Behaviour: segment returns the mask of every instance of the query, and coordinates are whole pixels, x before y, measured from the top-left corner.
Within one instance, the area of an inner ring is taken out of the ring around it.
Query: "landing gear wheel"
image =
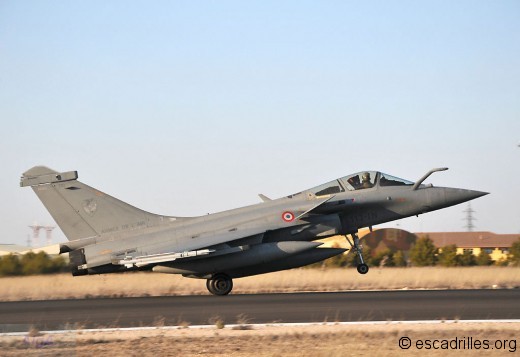
[[[206,284],[208,291],[215,295],[226,295],[230,293],[233,287],[233,282],[231,278],[225,274],[216,274],[211,278],[207,280]]]
[[[369,270],[369,268],[367,264],[359,264],[358,266],[357,264],[357,269],[358,273],[362,274],[366,274]]]
[[[357,233],[352,233],[351,235],[353,239],[352,243],[346,234],[345,237],[347,241],[348,241],[350,245],[354,252],[358,255],[358,259],[359,263],[357,266],[357,269],[358,273],[362,274],[366,274],[369,270],[368,266],[365,262],[363,258],[362,249]]]

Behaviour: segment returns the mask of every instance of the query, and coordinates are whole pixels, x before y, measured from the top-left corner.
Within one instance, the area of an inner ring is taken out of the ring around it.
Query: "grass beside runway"
[[[46,335],[34,330],[24,336],[0,336],[0,347],[4,356],[48,355],[57,356],[91,356],[99,353],[114,356],[156,356],[160,355],[185,356],[205,355],[212,356],[328,356],[370,356],[374,355],[397,356],[410,356],[420,354],[439,356],[450,355],[473,356],[477,353],[485,355],[500,355],[504,353],[518,352],[520,323],[464,322],[430,324],[426,323],[341,325],[283,326],[251,326],[247,328],[234,328],[216,325],[211,328],[164,329],[159,326],[154,330],[101,332],[73,331],[61,334]],[[399,344],[402,338],[408,338],[411,345]],[[476,340],[481,341],[480,348],[476,349]],[[488,349],[484,349],[483,341],[488,341]],[[461,341],[466,343],[456,343],[452,341]],[[427,348],[427,340],[431,347]]]
[[[238,279],[234,281],[233,294],[248,293],[293,292],[304,291],[333,291],[395,289],[461,289],[516,288],[520,286],[520,267],[491,267],[456,267],[452,268],[434,267],[412,268],[382,268],[372,267],[368,274],[360,276],[354,268],[316,269],[297,269]],[[208,294],[204,280],[184,278],[180,276],[154,273],[126,273],[75,277],[68,274],[1,278],[0,301],[40,300],[109,297],[128,297],[190,295]]]

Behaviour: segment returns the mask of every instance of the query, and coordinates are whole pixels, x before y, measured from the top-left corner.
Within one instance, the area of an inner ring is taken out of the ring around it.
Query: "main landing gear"
[[[359,242],[359,238],[356,233],[352,233],[351,235],[353,239],[353,244],[351,241],[348,237],[349,236],[345,235],[346,240],[348,241],[351,247],[358,256],[359,264],[357,265],[357,269],[358,273],[362,274],[366,274],[369,270],[368,266],[365,262],[363,258],[362,251],[362,247]]]
[[[207,279],[206,285],[209,292],[215,295],[226,295],[230,293],[233,287],[233,281],[228,275],[224,274],[215,274],[209,279]]]

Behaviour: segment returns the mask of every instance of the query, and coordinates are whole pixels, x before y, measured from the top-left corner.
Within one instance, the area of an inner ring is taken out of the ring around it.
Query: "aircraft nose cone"
[[[487,192],[483,192],[479,191],[462,189],[450,188],[445,188],[445,197],[447,205],[453,205],[469,201],[485,195],[490,194]]]

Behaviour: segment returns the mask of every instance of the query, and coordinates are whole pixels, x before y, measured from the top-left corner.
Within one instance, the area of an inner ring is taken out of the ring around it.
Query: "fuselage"
[[[310,241],[340,234],[356,233],[359,229],[447,207],[484,195],[484,192],[421,185],[413,190],[411,182],[403,180],[384,185],[382,179],[384,174],[377,172],[370,172],[373,178],[370,186],[354,189],[346,183],[349,177],[331,181],[328,185],[334,189],[328,189],[327,184],[292,195],[249,206],[187,219],[178,219],[165,217],[163,223],[155,226],[127,230],[117,229],[102,235],[96,239],[96,244],[89,244],[83,248],[89,268],[110,264],[115,259],[131,256],[145,256],[169,252],[183,252],[192,251],[225,245],[224,249],[238,246],[287,241]]]

